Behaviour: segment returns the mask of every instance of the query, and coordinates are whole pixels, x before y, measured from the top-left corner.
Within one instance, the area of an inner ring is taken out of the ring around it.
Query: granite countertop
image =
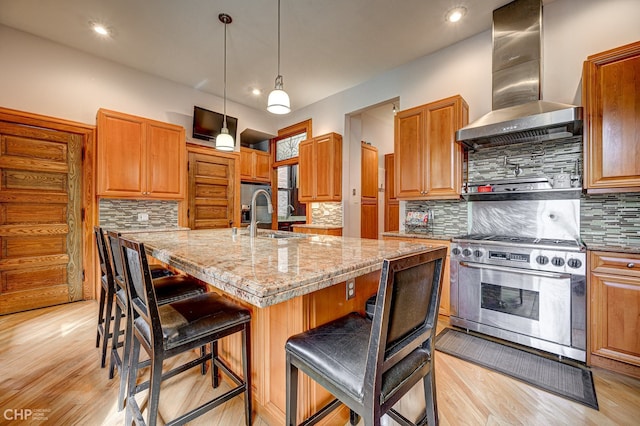
[[[423,251],[425,246],[401,241],[366,239],[291,233],[278,231],[277,234],[293,235],[297,238],[265,238],[274,231],[258,230],[258,237],[252,238],[243,230],[234,235],[232,229],[213,229],[126,234],[127,238],[143,242],[149,255],[257,307],[264,307],[277,304],[295,297],[313,292],[380,269],[384,258]]]
[[[344,228],[340,225],[336,225],[316,224],[295,224],[292,226],[297,227],[303,228],[318,229],[341,229]]]
[[[636,254],[640,254],[640,245],[632,245],[620,243],[619,244],[613,243],[597,242],[587,241],[583,241],[585,244],[587,249],[592,251],[613,252],[617,253]]]
[[[428,233],[414,233],[395,231],[391,231],[387,232],[383,232],[381,235],[383,236],[398,237],[406,238],[425,239],[437,240],[450,241],[454,237],[444,235]]]

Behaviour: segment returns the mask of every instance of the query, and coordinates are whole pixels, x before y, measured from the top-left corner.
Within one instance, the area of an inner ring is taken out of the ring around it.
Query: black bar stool
[[[127,392],[126,424],[144,424],[141,411],[135,399],[135,393],[149,388],[147,425],[154,426],[157,420],[160,389],[162,381],[201,364],[208,359],[212,360],[212,376],[213,388],[218,386],[218,369],[223,370],[237,386],[166,424],[183,424],[226,402],[233,397],[244,394],[246,424],[250,426],[252,417],[251,400],[250,334],[250,311],[215,293],[207,293],[161,306],[157,304],[156,291],[152,282],[143,244],[120,238],[121,250],[133,322],[133,335],[129,366],[129,377]],[[218,339],[238,332],[242,332],[242,351],[243,379],[235,373],[218,357],[215,350],[163,374],[162,367],[165,359],[210,343],[214,349]],[[140,351],[141,346],[147,353],[151,361],[150,380],[136,386]]]
[[[96,347],[101,347],[101,368],[104,368],[106,364],[106,356],[108,345],[108,340],[112,337],[111,328],[111,323],[115,318],[113,315],[115,296],[117,291],[114,281],[114,273],[118,270],[113,266],[112,257],[107,247],[104,236],[104,230],[97,225],[94,229],[94,234],[98,250],[98,254],[100,266],[100,279],[101,283],[99,299],[99,306],[96,341]],[[153,278],[164,277],[173,275],[172,271],[155,264],[152,273]]]
[[[424,385],[426,412],[417,424],[438,425],[433,354],[438,309],[446,249],[442,248],[387,260],[383,264],[373,318],[368,320],[355,312],[326,324],[289,338],[286,344],[287,426],[296,425],[298,377],[299,369],[333,394],[337,398],[300,424],[310,425],[317,423],[342,402],[364,420],[365,425],[379,425],[381,416],[386,414],[401,425],[414,425],[411,421],[391,408],[421,379]],[[358,420],[352,415],[352,423]]]
[[[129,308],[128,295],[119,240],[120,234],[114,231],[107,231],[108,246],[112,262],[113,280],[115,287],[115,295],[116,309],[113,330],[120,330],[120,318],[126,317],[124,334],[125,334],[124,342],[119,341],[121,333],[112,336],[109,379],[113,379],[116,367],[120,376],[120,382],[118,400],[118,411],[123,410],[128,370],[128,357],[131,346],[131,317]],[[153,284],[157,297],[158,304],[162,305],[206,293],[206,285],[184,275],[167,274],[167,269],[160,267],[150,270]],[[206,371],[203,363],[202,374]],[[122,356],[118,351],[122,347]],[[200,351],[205,354],[205,348]]]

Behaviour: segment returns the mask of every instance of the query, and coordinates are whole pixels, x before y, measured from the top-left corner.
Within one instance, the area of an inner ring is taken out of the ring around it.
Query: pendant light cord
[[[227,128],[226,111],[226,97],[227,75],[227,22],[225,22],[224,25],[224,69],[223,77],[224,85],[223,94],[224,92],[223,107],[223,128]]]
[[[280,0],[278,0],[278,54],[277,75],[278,73],[277,79],[280,78],[280,49],[281,39],[280,35],[281,19],[280,17],[281,13],[281,4]]]

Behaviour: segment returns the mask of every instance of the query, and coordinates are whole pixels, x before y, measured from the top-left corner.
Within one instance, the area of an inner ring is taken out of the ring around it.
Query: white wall
[[[101,107],[185,126],[187,139],[191,139],[193,107],[195,105],[222,112],[224,99],[96,57],[5,26],[0,25],[0,56],[2,63],[0,70],[0,106],[66,119],[88,124],[95,124],[96,111]],[[238,136],[246,127],[271,134],[277,134],[277,123],[269,113],[227,101],[227,114],[239,118]]]
[[[294,111],[279,123],[280,128],[312,117],[314,136],[333,131],[345,135],[350,133],[345,115],[399,96],[399,109],[405,109],[457,94],[461,95],[469,104],[470,122],[491,111],[491,31],[485,32],[402,66],[345,91],[331,96],[305,108]],[[543,15],[543,66],[542,85],[543,99],[572,104],[581,104],[581,78],[583,62],[589,55],[640,40],[640,0],[556,0],[544,6]],[[345,197],[345,232],[350,235],[349,226],[360,226],[355,221],[356,213],[349,210],[356,205]],[[343,194],[350,194],[351,182],[343,182]],[[344,157],[348,159],[350,147],[344,146]],[[360,139],[346,138],[344,140],[359,144]],[[352,167],[355,162],[344,162]],[[404,208],[401,204],[401,216]]]

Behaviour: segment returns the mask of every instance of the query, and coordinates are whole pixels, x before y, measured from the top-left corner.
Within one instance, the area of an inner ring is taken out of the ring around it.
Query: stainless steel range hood
[[[571,137],[582,133],[582,107],[545,101],[541,100],[541,63],[542,5],[541,0],[516,0],[493,11],[492,111],[469,125],[457,131],[456,140],[471,149],[525,142],[534,142]]]

